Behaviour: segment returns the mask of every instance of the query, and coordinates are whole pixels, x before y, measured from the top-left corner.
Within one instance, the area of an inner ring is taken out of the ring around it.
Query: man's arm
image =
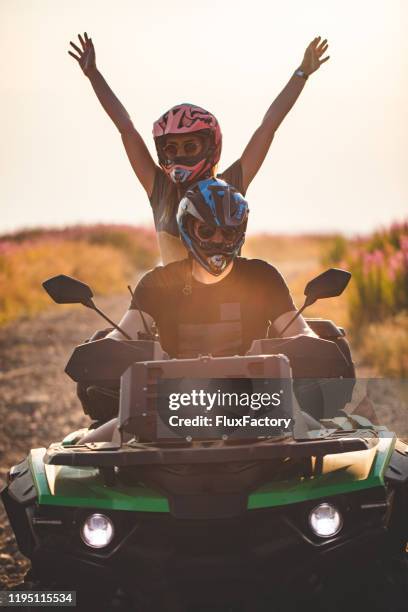
[[[310,336],[314,337],[318,337],[309,326],[306,322],[302,315],[296,318],[291,325],[287,328],[282,336],[281,336],[281,332],[293,317],[296,311],[289,311],[279,316],[272,324],[277,337],[293,337],[301,334]]]
[[[118,325],[134,340],[138,340],[138,332],[145,332],[145,328],[139,311],[134,309],[130,309],[125,314]],[[106,336],[106,338],[112,338],[116,340],[124,340],[128,339],[122,335],[119,331],[115,329]],[[152,317],[143,311],[143,315],[149,328],[151,328],[153,321]]]
[[[130,162],[136,175],[150,197],[153,189],[156,165],[142,138],[135,128],[127,111],[113,92],[96,66],[95,50],[91,37],[90,39],[85,32],[84,37],[78,36],[81,48],[71,42],[72,48],[77,52],[67,51],[71,56],[76,59],[83,72],[88,78],[102,106],[119,131]]]
[[[243,177],[243,187],[245,191],[260,168],[264,160],[272,142],[275,132],[295,103],[304,87],[307,77],[318,69],[320,65],[327,61],[329,57],[321,58],[328,48],[327,39],[320,42],[321,38],[317,37],[310,43],[305,52],[300,68],[304,73],[306,78],[294,74],[281,92],[271,105],[268,110],[261,124],[254,133],[246,147],[241,157],[241,162]]]

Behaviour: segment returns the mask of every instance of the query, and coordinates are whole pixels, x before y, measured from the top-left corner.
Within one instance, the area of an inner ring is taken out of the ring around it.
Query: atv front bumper
[[[387,535],[383,517],[386,510],[385,489],[373,489],[280,507],[247,511],[240,517],[226,519],[194,520],[176,519],[168,513],[136,512],[103,510],[115,525],[114,541],[104,550],[89,549],[80,536],[80,529],[88,515],[101,509],[38,505],[35,501],[24,505],[17,503],[7,487],[1,494],[22,552],[31,559],[35,578],[48,583],[71,584],[78,588],[94,584],[95,588],[120,586],[127,592],[159,609],[164,609],[160,601],[167,601],[171,594],[185,602],[193,602],[200,592],[200,601],[232,602],[236,600],[266,601],[281,596],[301,599],[335,579],[344,578],[342,585],[355,583],[355,573],[386,553]],[[341,511],[345,524],[338,535],[329,539],[318,538],[312,532],[307,519],[311,510],[321,501],[331,502]]]

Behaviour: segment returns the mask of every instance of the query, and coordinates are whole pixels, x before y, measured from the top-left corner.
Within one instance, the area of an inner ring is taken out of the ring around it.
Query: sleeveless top
[[[179,233],[177,223],[176,216],[179,203],[188,186],[177,186],[172,182],[161,168],[157,166],[152,193],[149,199],[152,208],[162,262],[165,265],[174,261],[185,259],[187,256],[187,252],[179,237]],[[231,185],[244,195],[242,182],[242,169],[240,160],[236,160],[227,170],[216,176]]]

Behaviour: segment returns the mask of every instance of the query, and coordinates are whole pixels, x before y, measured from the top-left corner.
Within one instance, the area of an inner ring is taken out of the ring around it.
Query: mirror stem
[[[129,340],[133,340],[132,339],[125,331],[121,329],[119,325],[116,324],[106,315],[96,306],[92,300],[93,299],[89,299],[82,303],[86,306],[94,310],[101,316],[111,325],[124,336]]]
[[[130,293],[142,320],[146,335],[153,339],[153,335],[147,324],[146,320],[144,316],[143,312],[139,306],[138,302],[135,298],[134,293],[131,288],[129,284],[127,287]]]
[[[308,306],[312,304],[317,300],[308,300],[308,297],[306,297],[305,301],[301,308],[299,309],[288,323],[280,333],[280,337],[283,337],[284,332],[289,328],[296,319],[300,316],[307,306]]]

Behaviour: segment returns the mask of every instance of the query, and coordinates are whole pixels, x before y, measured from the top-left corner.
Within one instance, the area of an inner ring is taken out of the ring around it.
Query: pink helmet
[[[184,103],[173,107],[158,119],[153,126],[153,134],[160,164],[172,181],[176,183],[191,182],[200,179],[211,177],[213,167],[218,163],[221,151],[222,137],[218,122],[214,115],[202,108],[188,103]],[[171,160],[167,159],[163,149],[166,135],[193,134],[205,136],[205,144],[202,151],[197,155],[189,157],[185,156],[179,156]]]

